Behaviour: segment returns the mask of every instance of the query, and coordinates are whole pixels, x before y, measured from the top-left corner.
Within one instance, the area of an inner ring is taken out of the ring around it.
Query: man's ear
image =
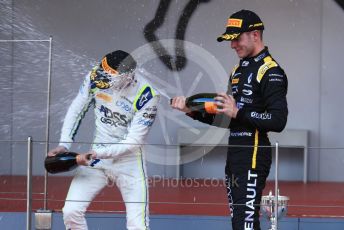
[[[254,40],[255,42],[260,40],[260,36],[261,36],[259,31],[258,30],[254,30],[256,31],[253,31]]]

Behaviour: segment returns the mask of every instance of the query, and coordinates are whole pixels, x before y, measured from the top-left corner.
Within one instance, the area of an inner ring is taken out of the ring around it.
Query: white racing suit
[[[93,104],[95,115],[95,131],[93,149],[97,154],[97,159],[93,160],[89,166],[80,166],[70,186],[63,210],[63,218],[67,229],[78,230],[88,229],[84,215],[89,204],[101,190],[111,182],[119,188],[126,207],[127,230],[149,230],[148,203],[148,187],[143,148],[144,139],[153,123],[157,112],[157,105],[160,97],[155,89],[141,76],[136,71],[134,81],[127,87],[121,90],[107,89],[98,89],[90,79],[91,73],[86,76],[77,96],[70,106],[66,115],[62,129],[60,145],[69,149],[81,121],[89,107]]]

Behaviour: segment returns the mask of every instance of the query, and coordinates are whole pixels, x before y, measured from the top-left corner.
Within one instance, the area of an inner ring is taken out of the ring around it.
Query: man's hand
[[[217,97],[213,98],[216,100],[216,104],[218,107],[217,111],[218,113],[222,113],[226,115],[231,118],[236,118],[238,110],[239,110],[236,105],[236,104],[235,100],[232,95],[228,95],[225,93],[219,93]]]
[[[54,156],[59,153],[66,152],[68,151],[65,147],[61,146],[59,146],[53,149],[48,152],[48,156]]]
[[[79,154],[76,159],[78,165],[80,165],[89,166],[92,160],[92,159],[96,159],[96,152],[92,150],[88,152],[83,154]]]
[[[186,97],[182,96],[179,96],[172,98],[171,102],[171,106],[173,109],[177,109],[178,110],[186,113],[190,113],[191,111],[191,109],[187,107],[185,101],[186,103]]]

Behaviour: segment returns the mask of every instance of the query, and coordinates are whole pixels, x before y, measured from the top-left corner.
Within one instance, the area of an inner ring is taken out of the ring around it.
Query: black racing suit
[[[260,229],[259,216],[259,207],[263,190],[271,167],[271,147],[266,147],[271,145],[267,133],[268,131],[281,132],[286,125],[288,112],[286,95],[288,83],[286,75],[284,71],[270,55],[267,46],[257,56],[248,58],[241,59],[239,65],[235,66],[230,76],[229,86],[239,109],[236,118],[231,120],[229,127],[230,128],[229,145],[225,171],[228,196],[232,218],[232,226],[234,230]],[[228,128],[227,124],[220,114],[215,115],[197,111],[186,114],[196,120],[213,125]]]

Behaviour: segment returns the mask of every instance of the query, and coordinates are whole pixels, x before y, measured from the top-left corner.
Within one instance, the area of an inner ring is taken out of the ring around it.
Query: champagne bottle
[[[74,152],[62,152],[64,153],[59,153],[54,156],[50,156],[46,157],[45,162],[45,168],[48,172],[53,174],[58,173],[70,171],[74,169],[78,166],[76,159],[79,154]]]
[[[215,104],[215,100],[214,98],[218,95],[215,93],[199,93],[201,94],[196,94],[187,98],[186,99],[186,106],[192,110],[193,111],[197,111],[206,112],[210,114],[214,114],[217,113],[217,105]]]

